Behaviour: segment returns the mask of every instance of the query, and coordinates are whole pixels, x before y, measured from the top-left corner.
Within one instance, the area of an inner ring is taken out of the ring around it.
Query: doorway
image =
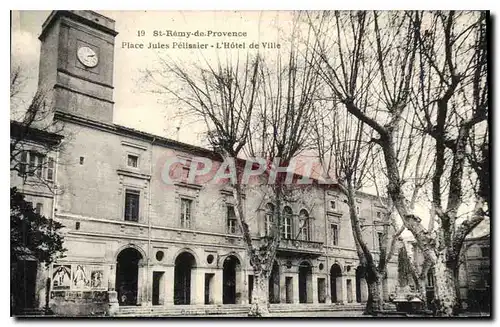
[[[278,263],[274,262],[270,277],[269,278],[269,291],[268,289],[269,297],[269,302],[272,303],[279,303],[280,301],[280,283],[279,268]]]
[[[311,286],[312,278],[312,267],[308,262],[304,261],[299,266],[299,303],[312,303],[312,295],[311,291],[312,285]]]
[[[127,248],[120,252],[117,258],[116,279],[115,289],[117,289],[119,305],[137,305],[138,283],[138,277],[139,263],[143,258],[140,252],[133,248]]]
[[[191,253],[187,252],[183,252],[177,256],[175,261],[174,278],[174,305],[184,305],[191,304],[191,276],[193,268],[196,262],[194,257]]]
[[[346,284],[347,295],[347,299],[348,303],[352,303],[353,302],[352,289],[352,281],[351,279],[347,279]]]
[[[224,260],[223,267],[223,304],[236,304],[238,300],[237,287],[237,274],[240,270],[240,263],[238,259],[234,256],[229,256]]]
[[[330,270],[330,281],[331,301],[332,303],[336,303],[342,301],[342,274],[340,266],[337,264],[333,264]]]
[[[252,296],[253,292],[254,276],[252,275],[248,275],[248,303],[251,304],[252,304]]]
[[[286,277],[285,280],[286,296],[285,301],[286,299],[286,303],[293,303],[293,277]]]
[[[164,293],[163,291],[165,287],[164,286],[164,272],[153,272],[152,303],[154,305],[162,305],[164,302]]]
[[[215,274],[211,273],[206,273],[205,276],[205,284],[204,303],[207,304],[214,304],[213,293],[213,283]]]
[[[325,284],[326,286],[325,278],[318,278],[317,280],[318,302],[321,303],[326,303],[326,299]]]

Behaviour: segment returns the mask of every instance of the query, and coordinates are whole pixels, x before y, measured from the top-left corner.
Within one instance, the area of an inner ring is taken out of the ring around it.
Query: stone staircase
[[[166,316],[179,317],[185,316],[208,315],[240,315],[244,316],[249,311],[250,307],[249,305],[176,305],[171,307],[155,306],[121,306],[115,317],[133,317],[137,316],[156,317]]]
[[[275,313],[298,312],[300,315],[300,312],[311,312],[334,311],[361,311],[365,309],[365,304],[358,303],[338,304],[319,304],[304,303],[300,304],[271,304],[270,309],[270,313]]]
[[[225,304],[223,305],[177,305],[169,307],[157,306],[121,306],[115,317],[178,317],[187,316],[185,317],[200,316],[221,315],[230,317],[239,316],[246,316],[251,305]],[[270,304],[270,313],[277,316],[281,313],[287,313],[296,312],[299,317],[301,312],[314,312],[337,311],[362,311],[366,305],[357,303],[352,303],[348,304]]]

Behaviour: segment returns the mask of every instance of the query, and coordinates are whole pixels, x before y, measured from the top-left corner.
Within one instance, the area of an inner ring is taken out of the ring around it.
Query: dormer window
[[[138,166],[138,159],[139,159],[137,155],[135,155],[129,154],[127,160],[127,165],[128,167],[137,168]]]

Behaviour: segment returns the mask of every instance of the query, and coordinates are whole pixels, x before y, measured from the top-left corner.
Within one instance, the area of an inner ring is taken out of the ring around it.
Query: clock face
[[[87,67],[94,67],[98,64],[98,59],[97,55],[94,50],[86,46],[84,46],[79,48],[77,52],[77,56],[81,63]]]

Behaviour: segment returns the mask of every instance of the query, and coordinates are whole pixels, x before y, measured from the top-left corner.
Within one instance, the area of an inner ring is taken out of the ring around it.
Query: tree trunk
[[[454,282],[455,287],[456,301],[456,305],[455,310],[456,308],[456,313],[460,312],[462,309],[462,303],[460,291],[460,286],[459,271],[459,267],[458,263],[454,265],[453,272],[454,278],[455,284]]]
[[[434,265],[435,273],[435,296],[436,316],[444,316],[451,317],[455,312],[456,304],[457,302],[455,285],[454,272],[451,266],[446,261],[446,252],[442,251],[438,257]]]
[[[269,276],[263,272],[258,273],[254,273],[254,280],[252,294],[252,301],[250,310],[248,316],[257,317],[264,317],[269,316],[269,303],[268,298],[269,294],[268,290],[269,284]]]
[[[366,314],[375,315],[381,311],[382,311],[382,306],[383,302],[381,296],[381,280],[378,275],[376,278],[367,278],[368,292],[368,299],[365,311]]]
[[[389,295],[388,276],[387,269],[386,267],[386,272],[384,272],[382,279],[382,298],[383,302],[389,302]]]
[[[423,302],[422,305],[422,309],[424,310],[428,309],[427,301],[426,277],[425,279],[426,274],[423,274],[419,277],[421,278],[418,278],[416,287],[420,294],[420,296]],[[422,279],[422,275],[424,276]]]

